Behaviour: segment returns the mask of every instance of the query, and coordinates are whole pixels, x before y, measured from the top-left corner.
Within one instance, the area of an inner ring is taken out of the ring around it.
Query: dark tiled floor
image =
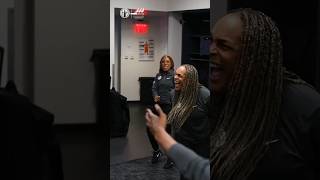
[[[110,139],[110,164],[113,164],[141,158],[151,156],[152,152],[152,148],[149,142],[146,132],[146,128],[144,116],[145,112],[145,106],[138,102],[129,102],[130,118],[130,123],[128,133],[126,137],[114,138]]]
[[[163,169],[163,166],[166,161],[166,157],[160,158],[160,162],[152,165],[151,162],[145,162],[141,159],[147,157],[148,161],[151,161],[152,152],[153,150],[149,142],[146,131],[145,118],[144,118],[146,106],[139,103],[134,103],[130,102],[129,105],[131,122],[130,123],[128,132],[127,137],[119,138],[114,138],[110,139],[110,164],[114,165],[111,174],[110,178],[113,179],[175,179],[179,179],[180,177],[177,169],[175,168],[167,170]],[[142,163],[142,164],[133,163],[135,159],[139,159]],[[128,162],[125,164],[118,164],[122,162]],[[128,165],[133,162],[132,166]]]

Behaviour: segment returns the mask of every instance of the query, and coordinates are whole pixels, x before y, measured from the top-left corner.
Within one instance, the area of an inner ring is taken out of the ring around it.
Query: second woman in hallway
[[[175,87],[174,82],[174,63],[172,58],[168,55],[165,55],[161,58],[160,63],[159,71],[157,74],[153,82],[152,90],[152,94],[154,99],[154,103],[159,104],[165,114],[168,114],[170,111],[172,106],[170,92]],[[157,163],[162,154],[159,148],[159,146],[148,128],[147,129],[147,133],[154,152],[153,151],[152,163]],[[173,163],[169,158],[164,166],[164,168],[169,168],[173,166]],[[171,128],[169,124],[166,129],[169,134],[170,134],[170,130]]]
[[[168,123],[171,123],[172,128],[173,132],[172,133],[175,140],[180,143],[192,150],[199,155],[204,158],[209,158],[209,119],[208,114],[209,110],[210,92],[207,88],[199,83],[198,78],[198,73],[195,67],[189,64],[185,64],[176,69],[175,76],[175,88],[172,92],[173,101],[173,107],[168,116]],[[181,180],[187,179],[181,174]]]

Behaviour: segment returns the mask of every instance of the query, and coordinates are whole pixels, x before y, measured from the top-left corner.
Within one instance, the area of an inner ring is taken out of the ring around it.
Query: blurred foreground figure
[[[213,86],[213,109],[212,114],[213,118],[210,135],[210,154],[211,178],[219,180],[233,180],[296,179],[313,180],[320,179],[319,159],[320,133],[320,96],[313,87],[294,74],[285,70],[282,64],[282,45],[279,30],[273,21],[267,16],[261,12],[249,9],[241,9],[232,12],[221,18],[216,24],[212,31],[213,42],[210,50],[213,66],[212,80]]]

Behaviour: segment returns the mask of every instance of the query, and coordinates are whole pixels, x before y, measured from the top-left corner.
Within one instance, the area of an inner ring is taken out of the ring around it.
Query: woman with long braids
[[[247,180],[294,179],[313,180],[320,179],[320,157],[320,96],[313,87],[294,74],[285,70],[282,64],[282,45],[279,31],[273,20],[261,12],[249,9],[241,9],[232,12],[221,18],[216,24],[212,32],[213,42],[210,51],[213,63],[212,81],[213,85],[213,99],[212,120],[210,136],[210,153],[211,179],[220,180]]]
[[[209,137],[208,108],[210,97],[210,91],[205,87],[198,82],[198,73],[195,67],[191,65],[185,64],[176,69],[175,78],[175,89],[171,92],[173,92],[172,98],[173,106],[168,116],[168,121],[171,125],[173,135],[176,141],[182,144],[191,149],[199,155],[205,158],[209,158]],[[185,179],[182,175],[180,179]]]

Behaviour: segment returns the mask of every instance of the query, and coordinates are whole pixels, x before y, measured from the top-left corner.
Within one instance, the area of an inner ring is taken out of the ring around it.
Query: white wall
[[[117,8],[129,8],[134,9],[143,7],[151,11],[160,11],[164,12],[175,11],[187,10],[202,9],[210,9],[210,0],[163,0],[159,1],[141,0],[110,0],[110,73],[112,80],[116,83],[110,86],[114,86],[118,90],[120,89],[117,85],[118,77],[113,77],[113,74],[117,75],[117,69],[114,69],[115,72],[113,73],[112,65],[117,63],[118,61],[116,53],[117,51],[115,45],[115,29],[114,14],[115,16],[114,9]],[[176,49],[180,50],[182,45],[181,44],[180,36],[178,33],[182,32],[182,28],[183,27],[179,28],[178,21],[173,16],[169,18],[169,24],[177,27],[177,31],[175,31],[169,27],[169,37],[176,37],[173,39],[168,41],[168,45],[166,46],[170,48],[167,53],[172,53],[176,60],[181,59],[181,50],[180,52],[176,51],[176,53],[172,52],[175,50],[171,50],[171,47],[176,47]],[[181,63],[177,62],[177,65]],[[180,55],[177,55],[178,52]],[[117,67],[117,65],[114,66]]]
[[[36,104],[55,114],[55,120],[57,124],[80,123],[91,123],[95,122],[94,78],[94,68],[93,63],[89,61],[92,54],[92,50],[96,48],[108,48],[108,12],[109,7],[105,0],[80,0],[76,1],[70,0],[35,0],[35,44],[34,77],[34,100]]]
[[[6,84],[7,80],[8,60],[7,62],[8,49],[7,44],[8,46],[8,8],[13,8],[14,6],[14,0],[1,0],[0,3],[0,44],[3,48],[4,46],[5,52],[3,62],[2,72],[1,79],[1,87],[2,87]]]
[[[119,64],[117,64],[119,60],[119,56],[115,53],[118,52],[117,47],[116,45],[115,47],[115,36],[116,38],[115,29],[115,15],[119,15],[114,12],[115,8],[130,8],[132,9],[144,7],[148,10],[155,11],[166,11],[167,7],[167,0],[155,1],[150,2],[150,0],[110,0],[110,68],[111,82],[114,82],[114,84],[111,83],[111,86],[115,87],[116,90],[120,90],[120,88],[117,83],[119,81],[119,77],[117,76],[118,72],[118,68]],[[113,70],[112,68],[113,64],[115,68]],[[112,76],[115,75],[115,77]]]
[[[126,19],[122,19],[121,28],[121,88],[120,93],[127,97],[129,101],[140,101],[139,86],[139,77],[154,77],[159,69],[159,62],[162,56],[167,53],[168,35],[168,17],[167,13],[155,12],[149,12],[148,16],[144,19],[149,25],[149,32],[145,34],[137,34],[133,32],[133,26],[134,20],[130,18]],[[154,61],[139,61],[139,45],[139,38],[154,39]],[[128,59],[124,59],[127,55]]]
[[[167,11],[180,11],[185,10],[202,9],[209,9],[210,7],[210,0],[167,0]]]

